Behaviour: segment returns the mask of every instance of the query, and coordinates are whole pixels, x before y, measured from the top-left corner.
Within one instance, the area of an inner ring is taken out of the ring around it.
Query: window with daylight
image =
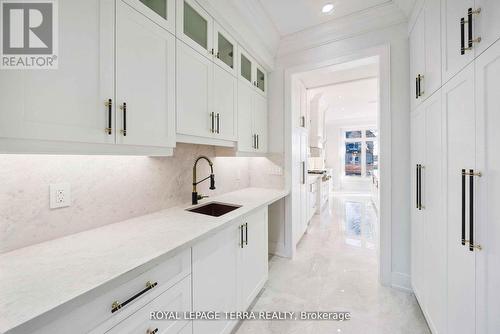
[[[344,131],[344,148],[345,152],[344,157],[344,176],[365,177],[373,176],[373,171],[378,170],[378,140],[377,142],[378,133],[376,129],[356,129]]]

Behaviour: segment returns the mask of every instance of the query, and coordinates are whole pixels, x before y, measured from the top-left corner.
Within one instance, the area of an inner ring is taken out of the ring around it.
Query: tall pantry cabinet
[[[441,31],[442,79],[437,91],[420,96],[418,103],[412,103],[411,129],[412,185],[413,200],[411,218],[411,254],[412,286],[432,333],[487,334],[500,332],[500,222],[500,213],[497,208],[500,197],[500,160],[498,153],[500,118],[500,32],[497,22],[492,22],[492,17],[500,17],[498,1],[441,0],[441,23],[420,19],[427,8],[435,5],[435,0],[425,0],[410,33],[411,68],[424,68],[428,45],[427,35],[421,36],[413,29]],[[411,88],[412,95],[418,96],[418,81]],[[423,44],[424,52],[417,53]]]

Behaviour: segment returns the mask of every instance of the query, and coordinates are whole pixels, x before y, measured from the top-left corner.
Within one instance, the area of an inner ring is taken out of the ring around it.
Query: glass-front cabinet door
[[[266,73],[261,67],[257,66],[256,67],[255,81],[254,83],[257,88],[257,89],[261,94],[265,95],[267,90],[267,77]]]
[[[214,45],[215,61],[218,65],[232,73],[234,76],[237,73],[236,68],[236,57],[237,53],[236,51],[237,45],[235,39],[232,38],[230,34],[225,31],[217,22],[214,22]]]
[[[170,32],[170,33],[175,34],[175,19],[176,15],[175,10],[175,0],[124,0],[125,4],[126,3],[147,17],[154,22]]]
[[[238,69],[238,76],[242,82],[246,83],[250,86],[254,87],[254,73],[255,63],[246,51],[240,46],[238,52],[238,60],[239,64]]]
[[[204,9],[193,0],[177,0],[177,37],[190,46],[208,58],[212,58],[215,53],[213,42],[213,37],[212,33],[213,29],[213,19]]]

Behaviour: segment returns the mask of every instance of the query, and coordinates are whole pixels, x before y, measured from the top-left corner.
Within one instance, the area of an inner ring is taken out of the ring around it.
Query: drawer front
[[[159,334],[174,334],[183,333],[184,328],[188,325],[188,321],[184,320],[150,320],[150,312],[172,311],[179,312],[187,312],[191,311],[191,276],[189,276],[166,291],[132,315],[108,331],[107,334],[148,334],[152,333]]]
[[[191,249],[189,248],[146,271],[137,275],[129,281],[116,287],[112,288],[107,292],[98,296],[90,302],[59,318],[40,329],[33,332],[37,334],[70,333],[87,333],[97,327],[96,333],[102,333],[120,322],[168,289],[191,273]],[[117,311],[112,312],[112,306],[115,301],[122,305]],[[146,290],[148,282],[152,283],[155,286]],[[125,304],[126,300],[130,300],[129,302]]]

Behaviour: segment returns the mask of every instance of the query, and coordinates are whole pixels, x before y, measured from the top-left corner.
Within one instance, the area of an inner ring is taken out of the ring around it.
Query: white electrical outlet
[[[67,207],[71,205],[71,189],[69,183],[59,183],[57,184],[50,184],[50,208],[52,209],[64,207]]]

